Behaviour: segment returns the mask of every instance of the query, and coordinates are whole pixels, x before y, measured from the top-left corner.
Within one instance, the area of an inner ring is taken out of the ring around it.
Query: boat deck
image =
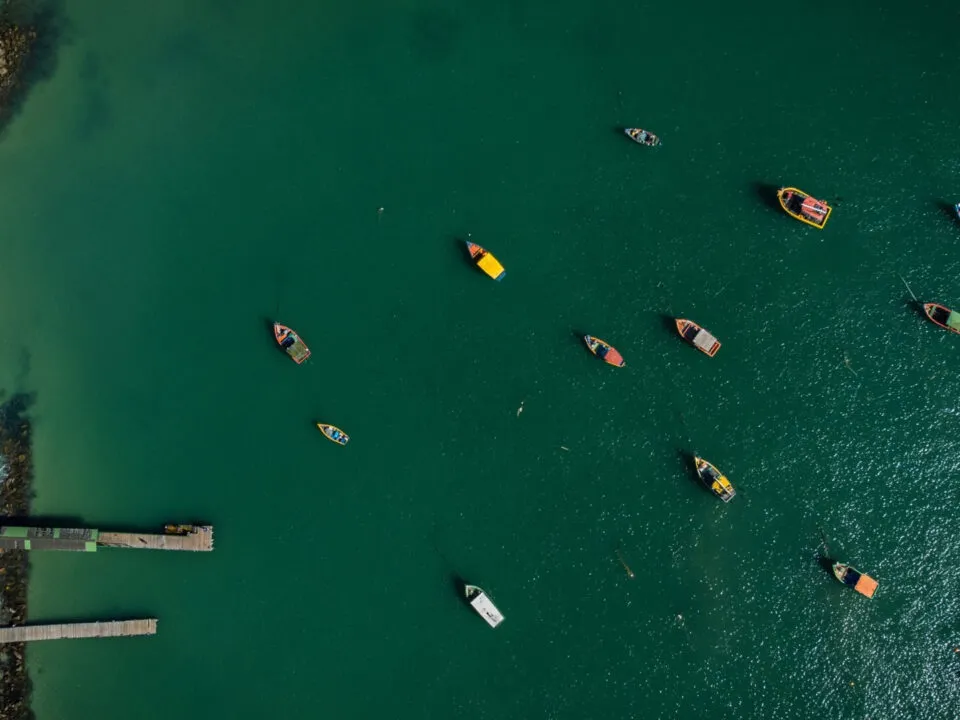
[[[701,329],[694,340],[694,345],[708,353],[720,342],[716,339],[712,334],[705,330]]]
[[[310,356],[311,352],[303,341],[297,336],[295,343],[286,350],[293,360],[299,364],[306,360]]]

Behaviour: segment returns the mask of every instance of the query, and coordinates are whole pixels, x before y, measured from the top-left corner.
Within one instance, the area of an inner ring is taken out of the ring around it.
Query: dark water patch
[[[432,63],[448,62],[456,51],[463,31],[462,24],[451,11],[441,8],[420,9],[412,13],[410,21],[410,43],[417,58]]]
[[[82,94],[83,104],[79,111],[75,126],[75,139],[81,142],[89,142],[95,134],[108,129],[111,118],[111,112],[108,100],[110,90],[106,82],[106,77],[102,69],[102,61],[94,52],[87,52],[81,62],[78,74],[83,88]]]

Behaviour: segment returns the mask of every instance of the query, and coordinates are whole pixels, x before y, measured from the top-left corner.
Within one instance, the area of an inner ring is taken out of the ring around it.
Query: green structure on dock
[[[0,526],[0,549],[39,550],[55,550],[96,552],[100,532],[96,529],[72,528],[49,528],[6,526]]]

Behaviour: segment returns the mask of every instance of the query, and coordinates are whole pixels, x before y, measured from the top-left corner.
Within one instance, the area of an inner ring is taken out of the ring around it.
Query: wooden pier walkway
[[[193,531],[183,534],[151,534],[100,532],[96,545],[107,547],[134,548],[164,550],[200,551],[213,551],[213,526],[197,526]]]
[[[140,619],[138,620],[39,625],[31,625],[0,628],[0,643],[9,643],[42,640],[71,639],[149,635],[156,635],[157,619]]]

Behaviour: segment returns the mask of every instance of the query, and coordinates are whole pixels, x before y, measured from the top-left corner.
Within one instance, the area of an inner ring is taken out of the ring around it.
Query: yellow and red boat
[[[311,351],[302,340],[291,328],[275,322],[273,326],[276,341],[297,364],[301,364],[311,355]]]
[[[923,307],[928,318],[935,324],[949,331],[960,334],[960,313],[956,312],[945,306],[935,303],[925,303]]]
[[[824,227],[833,209],[826,202],[818,200],[796,188],[788,187],[779,189],[777,196],[781,206],[787,214],[794,218],[819,229]]]
[[[340,445],[346,445],[350,440],[349,436],[337,427],[329,424],[320,423],[316,423],[317,427],[327,439]]]
[[[696,470],[701,482],[717,496],[725,502],[729,502],[736,494],[732,485],[726,477],[711,463],[695,455],[694,460]]]
[[[674,319],[680,336],[710,357],[714,357],[722,344],[709,332],[691,320],[680,318]]]
[[[600,339],[590,335],[585,335],[583,339],[590,352],[607,363],[617,367],[625,367],[625,362],[621,354],[608,343]]]
[[[878,582],[868,575],[861,573],[851,566],[843,563],[835,562],[832,566],[833,572],[837,580],[869,598],[872,598],[878,587]]]
[[[502,280],[505,275],[505,270],[499,262],[491,253],[481,246],[470,241],[464,241],[468,251],[475,265],[491,278],[498,281]]]
[[[636,143],[649,146],[657,146],[661,144],[661,141],[659,137],[651,132],[640,128],[625,128],[624,133]]]

